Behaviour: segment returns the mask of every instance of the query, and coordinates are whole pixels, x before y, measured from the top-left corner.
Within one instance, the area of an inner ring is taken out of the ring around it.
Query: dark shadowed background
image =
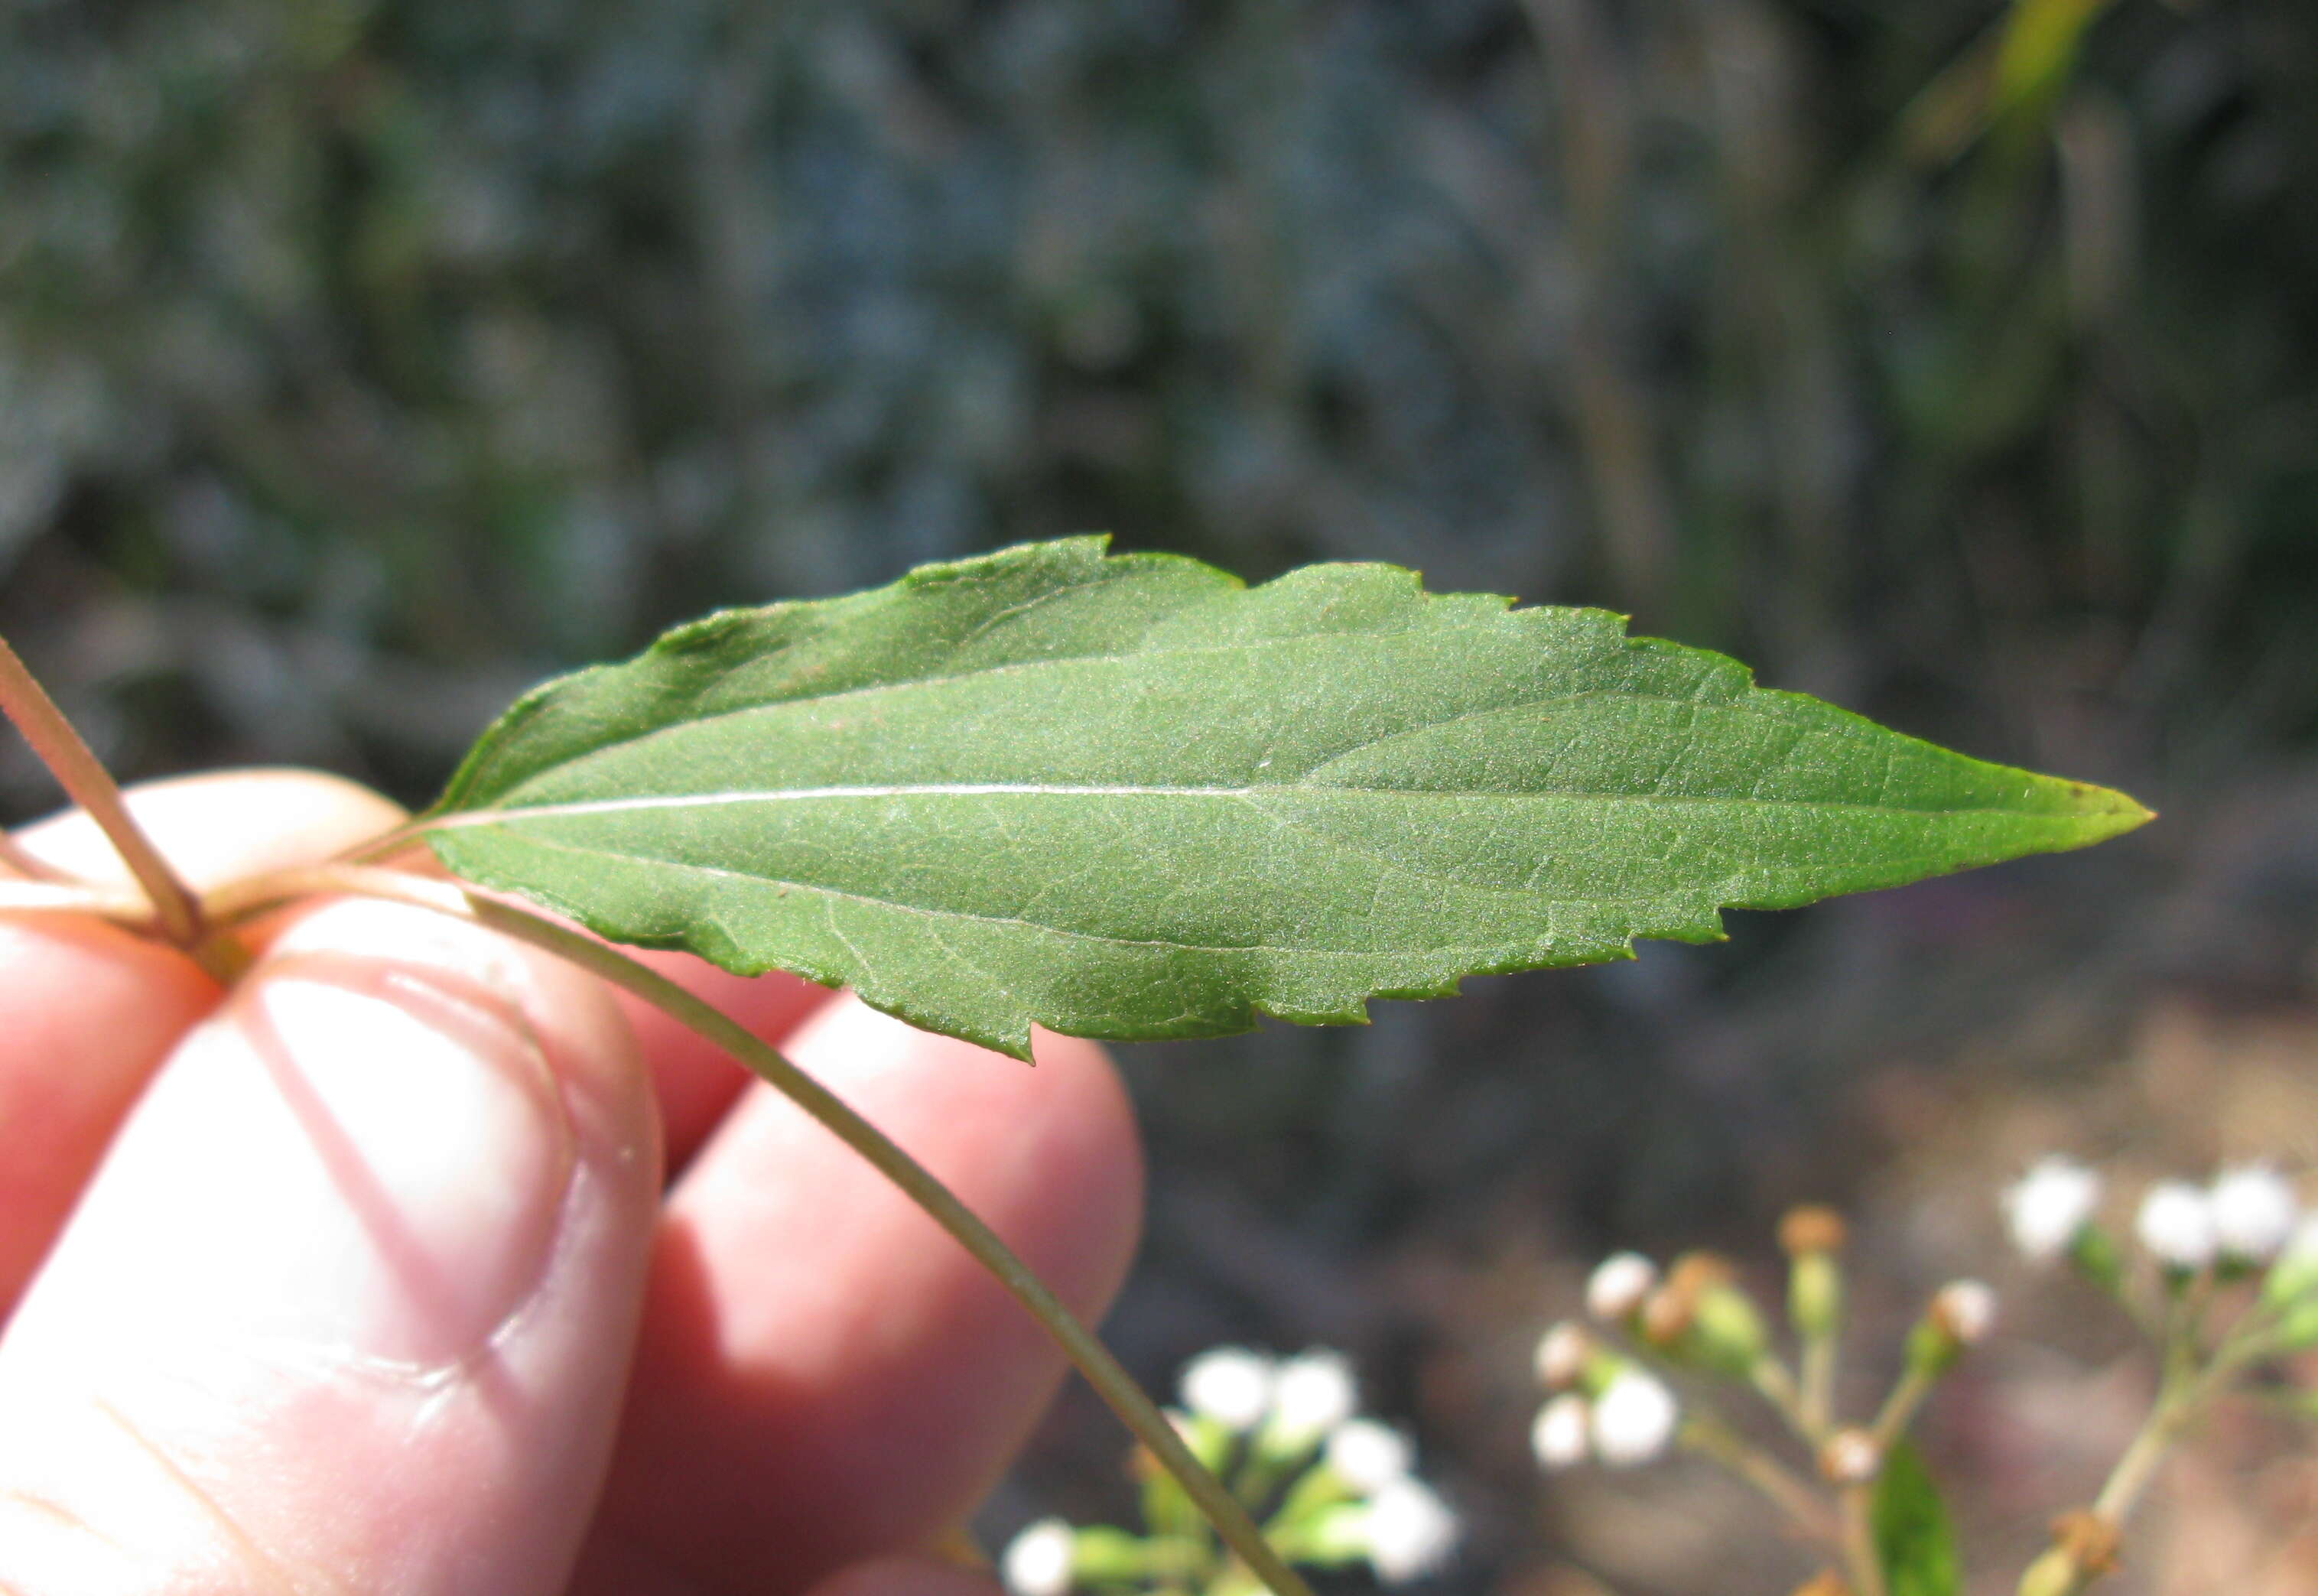
[[[2047,1144],[2130,1170],[2201,1174],[2219,1154],[2314,1161],[2318,829],[2318,13],[2302,0],[908,0],[766,6],[738,0],[0,0],[0,624],[125,776],[238,761],[320,764],[423,802],[484,721],[541,674],[633,650],[697,611],[883,583],[913,563],[1090,528],[1263,578],[1310,559],[1391,560],[1448,587],[1594,605],[1967,752],[2127,787],[2165,818],[2122,844],[1781,916],[1734,916],[1724,948],[1655,947],[1620,967],[1473,982],[1460,1002],[1378,1005],[1372,1027],[1126,1051],[1157,1156],[1150,1246],[1111,1335],[1151,1381],[1212,1341],[1345,1345],[1473,1522],[1458,1589],[1784,1592],[1810,1567],[1695,1475],[1538,1484],[1525,1462],[1528,1343],[1608,1246],[1725,1246],[1774,1288],[1766,1227],[1788,1201],[1837,1200],[1861,1223],[1863,1312],[1884,1343],[1948,1274],[1996,1271],[2027,1338],[1932,1416],[1935,1465],[1979,1478],[1962,1507],[1989,1592],[2114,1454],[2146,1377],[2064,1287],[2036,1288],[1994,1256],[1993,1188]],[[2120,1591],[2318,1589],[2318,1466],[2257,1424],[2186,1464]],[[1116,1437],[1074,1395],[990,1520],[1000,1531],[1036,1509],[1119,1517]],[[0,748],[0,816],[21,820],[55,800],[13,741]]]

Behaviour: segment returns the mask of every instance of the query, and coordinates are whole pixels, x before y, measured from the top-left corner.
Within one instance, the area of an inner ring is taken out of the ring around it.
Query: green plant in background
[[[662,1008],[777,1085],[915,1198],[1040,1319],[1257,1579],[1286,1596],[1301,1587],[1247,1512],[1095,1340],[972,1213],[876,1128],[744,1028],[612,947],[500,899],[388,866],[424,847],[463,881],[528,897],[617,942],[686,949],[743,974],[778,967],[853,986],[870,1002],[922,1025],[1026,1056],[1033,1023],[1086,1036],[1155,1039],[1246,1030],[1263,1014],[1309,1023],[1360,1021],[1368,998],[1443,995],[1465,975],[1628,956],[1636,936],[1714,939],[1722,906],[1778,907],[2112,837],[2151,818],[2119,793],[1966,759],[1801,695],[1759,689],[1728,659],[1625,633],[1617,616],[1423,591],[1414,574],[1386,566],[1314,566],[1257,587],[1181,557],[1106,555],[1101,540],[1078,538],[918,570],[870,594],[714,615],[670,633],[639,659],[546,683],[487,730],[434,808],[347,855],[191,892],[145,838],[108,776],[11,652],[0,648],[0,706],[121,852],[143,896],[58,877],[14,847],[5,856],[32,880],[0,883],[0,910],[93,913],[183,947],[229,979],[243,961],[237,928],[281,904],[321,892],[361,892],[427,906],[546,948]],[[1702,1283],[1676,1338],[1735,1367],[1747,1329],[1735,1293]],[[1347,1544],[1321,1538],[1303,1551],[1333,1557]]]
[[[1835,1417],[1831,1399],[1843,1323],[1842,1219],[1829,1210],[1806,1206],[1788,1215],[1778,1237],[1790,1260],[1787,1320],[1797,1348],[1792,1367],[1772,1342],[1764,1316],[1720,1258],[1690,1253],[1664,1274],[1639,1253],[1615,1253],[1595,1269],[1586,1296],[1593,1327],[1565,1320],[1548,1330],[1537,1346],[1537,1376],[1550,1394],[1532,1427],[1532,1449],[1543,1468],[1640,1466],[1677,1448],[1721,1466],[1778,1508],[1791,1529],[1833,1560],[1794,1596],[1956,1596],[1964,1579],[1942,1495],[1907,1432],[1942,1376],[1991,1331],[1996,1296],[1978,1280],[1954,1280],[1936,1293],[1905,1341],[1898,1377],[1870,1421],[1849,1426]],[[2052,1542],[2018,1580],[2018,1596],[2072,1596],[2118,1566],[2123,1531],[2167,1451],[2222,1401],[2245,1394],[2318,1418],[2318,1394],[2282,1380],[2277,1361],[2318,1345],[2318,1215],[2301,1215],[2293,1187],[2265,1164],[2225,1168],[2207,1188],[2167,1179],[2145,1192],[2134,1222],[2138,1251],[2130,1257],[2095,1220],[2103,1182],[2089,1168],[2058,1156],[2042,1161],[2003,1195],[2013,1243],[2033,1263],[2066,1260],[2079,1276],[2115,1300],[2143,1331],[2160,1372],[2151,1412],[2091,1503],[2054,1519]],[[1765,1401],[1809,1462],[1799,1470],[1723,1415],[1717,1389],[1744,1390]]]

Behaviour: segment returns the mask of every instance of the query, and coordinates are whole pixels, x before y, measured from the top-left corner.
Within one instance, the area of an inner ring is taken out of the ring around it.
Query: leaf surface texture
[[[1759,688],[1728,658],[1625,633],[1616,615],[1423,591],[1415,574],[1385,565],[1313,565],[1257,587],[1180,556],[1113,554],[1084,537],[921,569],[875,592],[717,614],[670,632],[636,659],[548,682],[486,731],[429,817],[433,849],[461,877],[526,895],[619,942],[687,949],[742,973],[778,968],[838,985],[913,1022],[1025,1056],[1031,1025],[1110,1039],[1198,1036],[1248,1029],[1261,1012],[1307,1024],[1360,1021],[1366,998],[1443,995],[1463,976],[1626,956],[1633,937],[1717,938],[1720,907],[1775,908],[2103,838],[2148,818],[2121,794],[1964,758],[1805,696]]]

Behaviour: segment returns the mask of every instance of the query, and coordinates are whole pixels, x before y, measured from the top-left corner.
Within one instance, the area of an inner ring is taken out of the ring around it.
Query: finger
[[[623,991],[617,998],[651,1071],[660,1107],[667,1168],[673,1174],[683,1170],[754,1077],[728,1054],[653,1006]],[[760,1037],[777,1043],[834,996],[831,991],[781,972],[753,978],[732,975],[687,954],[639,952],[633,955],[705,1000]]]
[[[400,906],[345,901],[319,910],[284,932],[216,1017],[187,1037],[131,1113],[0,1346],[0,1589],[35,1592],[289,1589],[521,1592],[560,1589],[600,1478],[631,1343],[658,1197],[658,1133],[650,1090],[619,1014],[592,979],[467,925]]]
[[[130,812],[178,875],[198,892],[272,869],[319,862],[345,848],[382,835],[407,818],[394,802],[355,783],[318,772],[287,769],[254,769],[211,772],[138,785],[124,794]],[[16,839],[31,854],[76,876],[110,884],[130,885],[135,882],[102,831],[85,813],[73,810],[16,832]]]
[[[810,1596],[1001,1596],[1001,1588],[992,1577],[926,1556],[892,1556],[853,1564],[818,1582],[811,1588]]]
[[[646,1557],[710,1591],[796,1590],[846,1563],[879,1552],[929,1547],[961,1520],[996,1480],[1050,1394],[1062,1365],[1042,1330],[946,1235],[849,1150],[768,1089],[751,1089],[675,1189],[654,1260],[645,1323],[595,1557]],[[794,1040],[791,1054],[932,1169],[1083,1316],[1096,1315],[1118,1286],[1134,1249],[1142,1169],[1129,1106],[1101,1048],[1085,1041],[1040,1035],[1037,1070],[963,1043],[915,1031],[848,999],[821,1012]]]
[[[83,917],[30,916],[0,923],[0,1321],[4,1321],[49,1248],[123,1114],[170,1048],[220,997],[216,983],[180,952]],[[337,778],[292,772],[255,772],[149,785],[128,794],[130,809],[182,874],[202,884],[335,850],[391,827],[401,813],[387,801]],[[94,824],[76,812],[26,828],[15,838],[29,853],[74,873],[115,882],[127,875]]]

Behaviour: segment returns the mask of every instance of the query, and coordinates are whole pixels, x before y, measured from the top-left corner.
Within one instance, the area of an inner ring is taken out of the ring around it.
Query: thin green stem
[[[1823,1441],[1832,1422],[1834,1392],[1837,1381],[1839,1335],[1831,1331],[1804,1336],[1799,1356],[1801,1387],[1797,1416],[1806,1439],[1815,1444]]]
[[[729,1053],[782,1092],[904,1192],[1010,1291],[1040,1323],[1135,1436],[1197,1502],[1229,1548],[1279,1596],[1312,1596],[1307,1585],[1273,1551],[1244,1509],[1187,1448],[1170,1422],[1098,1340],[986,1224],[922,1165],[838,1097],[737,1022],[673,982],[607,945],[513,905],[467,892],[456,885],[373,868],[342,866],[281,872],[265,879],[264,892],[230,902],[222,892],[211,901],[220,916],[252,912],[272,901],[312,892],[355,892],[418,905],[475,923],[545,950],[640,997]]]
[[[160,928],[170,941],[197,955],[204,942],[204,927],[199,904],[130,812],[113,779],[4,638],[0,640],[0,707],[72,800],[101,828],[152,903]]]
[[[1880,1555],[1874,1540],[1873,1520],[1873,1485],[1867,1484],[1846,1484],[1840,1493],[1839,1510],[1842,1527],[1843,1552],[1854,1596],[1886,1596],[1887,1587]]]
[[[1936,1385],[1938,1376],[1932,1369],[1911,1363],[1890,1394],[1872,1426],[1870,1431],[1879,1457],[1885,1456],[1905,1432],[1919,1407]]]
[[[1814,1430],[1792,1376],[1775,1355],[1765,1351],[1752,1366],[1748,1376],[1751,1385],[1777,1412],[1797,1436],[1814,1444],[1822,1438]]]
[[[1680,1446],[1721,1466],[1780,1508],[1801,1531],[1832,1551],[1841,1552],[1844,1545],[1840,1524],[1819,1493],[1762,1449],[1747,1440],[1717,1417],[1695,1413],[1682,1424],[1676,1438]]]

